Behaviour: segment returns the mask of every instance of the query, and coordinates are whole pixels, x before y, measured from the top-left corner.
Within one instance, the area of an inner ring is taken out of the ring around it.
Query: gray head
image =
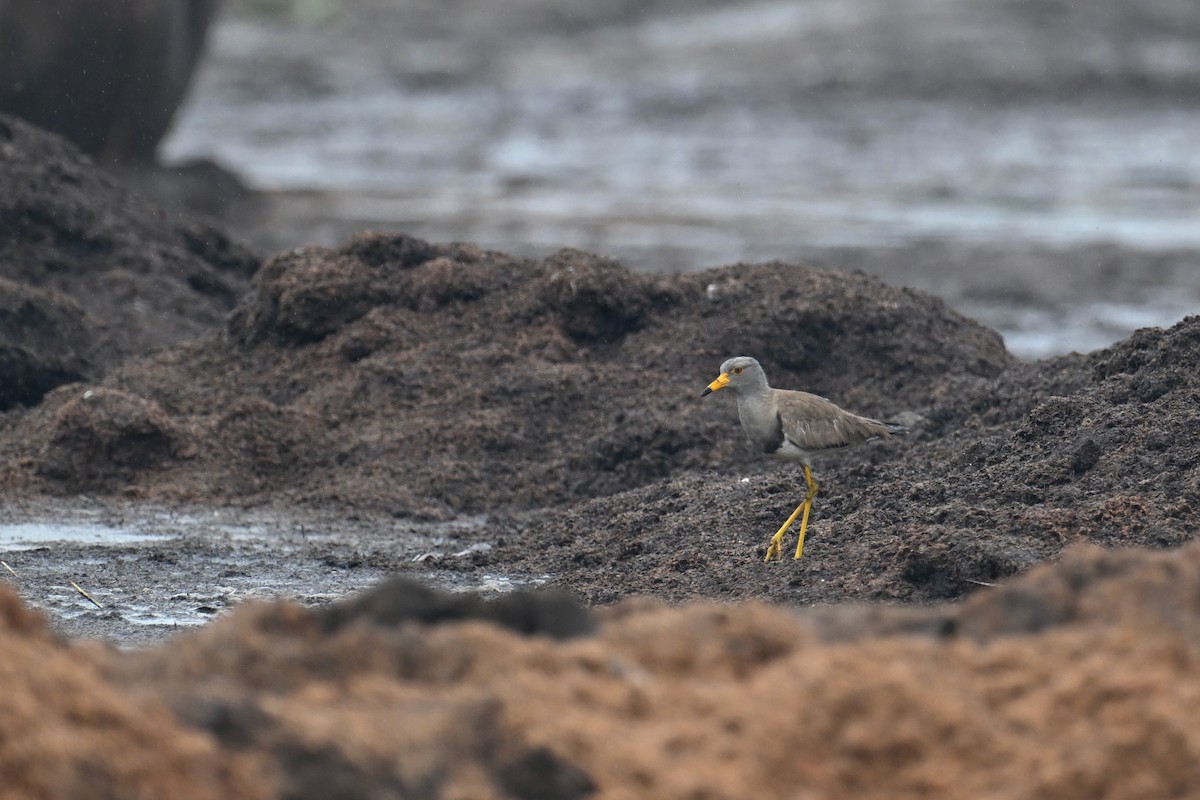
[[[756,359],[746,356],[738,356],[727,360],[721,365],[720,374],[702,393],[703,396],[723,388],[730,388],[737,394],[748,390],[755,391],[761,391],[769,388],[764,372]]]

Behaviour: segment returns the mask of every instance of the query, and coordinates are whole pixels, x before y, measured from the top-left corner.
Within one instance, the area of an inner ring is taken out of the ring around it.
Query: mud
[[[615,262],[571,250],[534,263],[461,245],[434,245],[407,237],[363,234],[339,250],[308,247],[278,256],[262,268],[223,331],[119,368],[101,383],[57,389],[0,439],[10,457],[5,486],[52,496],[92,492],[153,503],[288,503],[303,509],[343,508],[435,521],[487,514],[472,532],[482,550],[451,568],[547,580],[601,604],[644,593],[667,598],[761,598],[793,603],[952,599],[1046,561],[1072,542],[1158,547],[1179,545],[1196,529],[1197,460],[1188,431],[1195,427],[1200,317],[1163,331],[1146,331],[1107,350],[1031,364],[1014,362],[995,335],[920,292],[893,289],[869,278],[781,264],[736,266],[687,275],[655,276],[628,272]],[[817,466],[824,489],[813,518],[808,557],[796,564],[762,566],[765,540],[798,501],[796,470],[765,463],[742,444],[732,403],[698,395],[726,353],[754,353],[777,385],[815,390],[866,414],[909,421],[914,431],[907,439],[845,453]]]
[[[469,518],[445,523],[423,523],[346,510],[305,511],[290,507],[252,509],[208,506],[159,506],[84,498],[67,501],[6,502],[0,533],[0,556],[5,580],[30,604],[47,613],[49,626],[58,634],[74,638],[101,638],[128,648],[158,643],[221,617],[243,602],[285,599],[311,606],[323,606],[401,573],[416,575],[443,589],[494,599],[523,585],[537,586],[545,580],[517,581],[502,573],[454,570],[452,564],[474,560],[484,548],[469,533],[483,521]],[[437,573],[427,569],[434,562],[443,566]]]
[[[755,352],[784,386],[806,376],[808,386],[869,413],[884,415],[922,410],[932,396],[999,374],[1010,361],[998,337],[923,294],[888,288],[875,281],[785,265],[746,266],[683,276],[640,276],[602,258],[568,250],[542,262],[519,261],[466,246],[435,246],[409,238],[363,235],[339,251],[308,248],[281,255],[265,266],[223,332],[119,368],[100,384],[67,386],[46,398],[2,444],[18,466],[6,480],[50,492],[107,491],[157,501],[293,499],[306,504],[337,502],[409,516],[445,519],[454,515],[523,511],[606,495],[689,470],[749,461],[714,405],[699,403],[697,393],[727,352]]]
[[[593,601],[611,600],[631,592],[685,599],[695,593],[732,598],[753,596],[803,604],[851,599],[908,600],[956,597],[1055,557],[1065,546],[1082,541],[1118,547],[1173,547],[1192,539],[1197,528],[1198,459],[1190,432],[1199,422],[1194,362],[1200,337],[1200,318],[1190,317],[1167,331],[1147,330],[1105,351],[1009,368],[1000,378],[951,392],[923,410],[916,436],[866,454],[851,453],[817,471],[825,488],[818,501],[805,559],[774,573],[758,564],[767,537],[799,500],[801,479],[789,470],[681,476],[615,497],[598,499],[542,518],[521,530],[544,545],[518,557],[517,565],[557,574]]]
[[[0,408],[34,405],[46,391],[66,382],[98,378],[126,358],[191,338],[219,323],[246,287],[260,261],[214,225],[194,217],[171,214],[129,191],[63,140],[46,134],[10,116],[0,116],[0,257],[0,379]]]
[[[7,406],[0,410],[0,638],[6,706],[0,717],[0,769],[13,796],[328,797],[1164,797],[1196,794],[1198,614],[1200,460],[1194,443],[1199,405],[1200,316],[1141,331],[1105,349],[1027,363],[1014,358],[996,333],[927,293],[856,273],[774,261],[666,275],[631,271],[612,259],[567,248],[537,259],[399,234],[361,233],[334,247],[297,244],[262,263],[197,218],[164,213],[120,187],[59,140],[7,119],[0,130],[0,229]],[[804,559],[763,564],[766,540],[799,499],[800,475],[745,448],[729,397],[699,395],[726,356],[755,354],[776,385],[816,391],[853,410],[909,424],[911,436],[830,456],[817,464],[818,496]],[[1146,266],[1118,248],[1101,253],[1115,275]]]
[[[1014,361],[997,335],[920,291],[892,288],[868,276],[772,262],[666,276],[632,272],[610,259],[566,249],[542,260],[519,259],[465,244],[436,244],[401,235],[362,233],[339,248],[299,247],[268,260],[221,326],[187,342],[123,361],[97,380],[63,384],[30,409],[13,408],[0,432],[0,485],[11,502],[60,500],[63,515],[83,513],[76,497],[91,496],[112,516],[154,518],[175,508],[231,509],[234,524],[253,525],[253,506],[272,510],[281,532],[314,526],[304,515],[319,514],[321,535],[341,539],[383,570],[410,569],[451,585],[485,585],[494,577],[560,586],[595,604],[647,593],[672,600],[761,598],[798,605],[853,600],[926,601],[959,597],[1052,558],[1072,542],[1168,548],[1190,539],[1195,526],[1196,459],[1188,432],[1196,423],[1197,318],[1139,334],[1107,350],[1032,363]],[[906,421],[914,431],[907,439],[836,455],[817,467],[822,485],[805,560],[762,566],[764,541],[798,500],[796,471],[766,463],[742,444],[732,405],[719,395],[701,401],[699,392],[729,353],[754,353],[776,385],[813,390],[859,412]],[[396,529],[390,522],[459,524],[454,547],[468,558],[424,558],[410,546],[379,547]],[[109,217],[138,216],[140,201],[92,175],[97,204],[125,198]],[[316,585],[314,603],[379,576]],[[49,154],[55,141],[19,126],[20,135]],[[218,530],[202,524],[174,535],[221,540]],[[57,240],[41,239],[46,262],[58,257]],[[88,574],[100,590],[123,579]],[[209,592],[194,605],[221,609]],[[139,583],[168,583],[150,569]],[[54,185],[56,170],[44,169],[39,180]],[[117,619],[137,616],[118,603]]]

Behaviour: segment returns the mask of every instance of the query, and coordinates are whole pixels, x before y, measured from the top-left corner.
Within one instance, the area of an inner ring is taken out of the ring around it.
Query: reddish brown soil
[[[503,607],[475,604],[400,582],[386,584],[353,604],[309,611],[288,603],[244,606],[229,617],[159,648],[125,653],[95,645],[69,647],[48,637],[6,589],[2,628],[8,713],[0,717],[6,787],[16,796],[327,797],[616,798],[697,797],[1175,797],[1194,793],[1200,696],[1191,677],[1200,666],[1200,547],[1190,545],[1173,553],[1109,552],[1085,545],[999,589],[979,593],[965,604],[914,610],[844,606],[800,613],[762,604],[668,606],[633,600],[603,612],[599,630],[591,634],[585,612],[554,596],[513,596]]]
[[[0,417],[1,486],[8,500],[93,494],[164,502],[287,504],[433,518],[488,513],[474,556],[408,568],[544,575],[598,611],[555,595],[485,605],[394,584],[344,607],[248,606],[190,636],[135,654],[55,640],[7,589],[0,596],[7,714],[0,714],[0,771],[16,797],[92,796],[741,797],[751,796],[1158,797],[1195,793],[1200,696],[1196,690],[1200,548],[1186,544],[1198,527],[1200,317],[1137,335],[1104,351],[1031,364],[1014,363],[997,336],[926,295],[863,277],[782,264],[741,265],[682,276],[636,275],[605,259],[569,250],[535,263],[475,249],[365,233],[338,251],[304,247],[273,258],[239,295],[250,261],[213,231],[162,218],[56,140],[4,120],[0,137],[0,209],[10,362],[33,364],[22,379],[36,388]],[[798,499],[796,470],[765,464],[742,446],[730,398],[698,396],[727,355],[757,355],[776,385],[817,391],[856,411],[912,423],[909,438],[845,453],[818,467],[822,487],[804,560],[761,564],[765,540]],[[932,601],[975,593],[955,606],[833,604],[845,600]],[[154,314],[127,302],[129,287],[149,287]],[[666,607],[663,600],[782,600]],[[220,316],[239,297],[218,327],[175,345]]]

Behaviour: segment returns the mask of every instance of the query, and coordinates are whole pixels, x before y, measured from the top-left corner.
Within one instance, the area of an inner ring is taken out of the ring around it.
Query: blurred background
[[[1167,325],[1200,308],[1200,8],[1194,0],[400,0],[224,0],[115,0],[109,3],[0,0],[0,106],[65,131],[126,179],[168,203],[214,215],[239,237],[267,253],[307,243],[336,244],[358,229],[401,231],[433,240],[462,240],[530,257],[571,245],[614,257],[640,270],[693,270],[741,261],[779,260],[873,273],[890,283],[922,287],[1003,333],[1010,349],[1025,358],[1102,347],[1142,325]]]

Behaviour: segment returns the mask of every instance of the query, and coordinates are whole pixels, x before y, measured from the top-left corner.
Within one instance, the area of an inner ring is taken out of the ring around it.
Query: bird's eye
[[[734,375],[740,375],[744,372],[744,368],[739,366],[740,367],[735,367],[732,371]]]

